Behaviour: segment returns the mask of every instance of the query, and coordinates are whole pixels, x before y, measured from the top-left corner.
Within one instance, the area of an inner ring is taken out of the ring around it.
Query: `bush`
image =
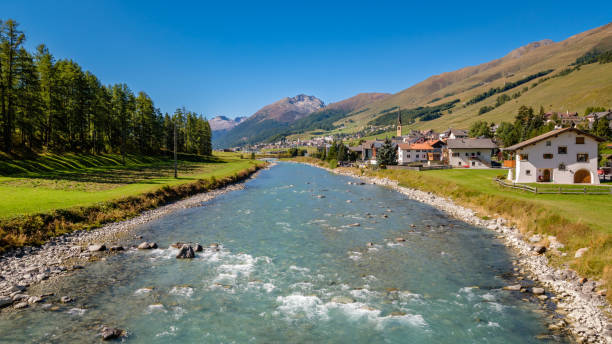
[[[329,168],[334,169],[338,166],[338,163],[336,159],[331,159],[329,162]]]

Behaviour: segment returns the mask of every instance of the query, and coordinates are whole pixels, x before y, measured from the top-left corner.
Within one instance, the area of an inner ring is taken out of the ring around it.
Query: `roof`
[[[595,112],[591,113],[586,116],[588,118],[594,118],[598,119],[602,117],[607,116],[612,114],[612,110],[608,110],[608,111],[599,112]]]
[[[451,128],[449,131],[449,135],[452,134],[454,134],[456,136],[467,136],[468,134],[469,133],[465,130],[459,129],[455,129]]]
[[[504,148],[505,151],[513,151],[549,138],[554,137],[566,132],[575,132],[581,135],[587,136],[597,141],[601,142],[605,141],[603,139],[591,134],[573,127],[566,128],[562,128],[554,130],[524,141],[514,145]]]
[[[421,150],[433,150],[433,148],[430,144],[426,143],[415,143],[410,145],[410,149]]]
[[[350,151],[359,152],[363,151],[363,147],[360,145],[359,146],[355,146],[349,147],[349,149]]]
[[[460,138],[458,139],[448,139],[446,143],[449,149],[473,149],[488,148],[488,149],[499,148],[491,139],[487,138],[483,139],[479,138]]]

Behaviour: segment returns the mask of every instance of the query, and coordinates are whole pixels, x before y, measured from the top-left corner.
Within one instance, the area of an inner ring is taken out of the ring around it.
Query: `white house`
[[[569,127],[554,130],[522,142],[504,149],[515,153],[516,167],[508,172],[508,179],[518,183],[549,182],[563,184],[599,184],[599,178],[597,174],[598,145],[603,139],[575,128]]]
[[[416,143],[399,143],[397,147],[398,155],[398,164],[402,165],[414,162],[441,161],[443,142],[438,140],[429,140],[431,141]]]
[[[491,168],[491,160],[494,148],[495,149],[499,147],[489,138],[459,138],[457,139],[448,139],[446,143],[447,145],[446,158],[450,166],[454,167],[475,168]]]

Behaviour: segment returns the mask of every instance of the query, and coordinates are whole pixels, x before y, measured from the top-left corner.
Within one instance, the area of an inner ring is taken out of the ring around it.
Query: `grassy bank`
[[[424,171],[398,170],[362,170],[351,168],[349,172],[375,177],[387,178],[398,181],[400,185],[425,191],[450,198],[457,203],[475,210],[483,217],[501,216],[511,221],[526,235],[536,234],[553,235],[567,247],[561,250],[568,253],[564,256],[548,255],[555,265],[568,265],[584,276],[592,278],[603,279],[607,286],[612,286],[612,215],[612,196],[606,195],[540,195],[504,188],[493,182],[493,178],[503,171],[497,170],[479,170],[461,169]],[[316,163],[329,168],[329,165],[316,159],[297,157],[297,161]],[[589,247],[587,253],[580,258],[574,258],[575,251],[583,247]],[[608,300],[612,302],[612,293],[608,293]]]
[[[240,158],[239,155],[225,153],[200,161],[181,160],[179,164],[179,179],[173,179],[173,163],[170,159],[145,157],[129,157],[123,166],[117,156],[94,157],[86,156],[46,156],[37,161],[9,161],[14,172],[18,165],[18,171],[0,178],[0,250],[13,246],[40,244],[50,237],[80,229],[97,227],[104,224],[132,217],[142,212],[197,193],[217,188],[245,178],[262,166],[262,162]],[[0,168],[7,168],[7,161],[1,161]],[[47,168],[51,163],[64,165],[61,169],[56,165]]]

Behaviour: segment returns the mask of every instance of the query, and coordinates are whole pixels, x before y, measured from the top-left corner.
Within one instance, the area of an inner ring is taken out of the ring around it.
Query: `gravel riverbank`
[[[26,307],[44,301],[49,295],[45,295],[44,291],[37,290],[30,295],[29,289],[35,289],[40,282],[60,277],[82,268],[84,264],[94,260],[104,259],[103,254],[114,254],[128,248],[121,245],[127,242],[138,243],[141,238],[131,235],[131,230],[138,226],[154,220],[180,209],[196,207],[221,195],[233,191],[243,189],[246,181],[256,177],[258,171],[244,181],[196,195],[143,213],[133,218],[119,222],[111,223],[97,229],[77,231],[59,236],[52,239],[40,247],[31,247],[15,248],[0,255],[0,309],[11,307],[17,309]]]
[[[462,221],[497,232],[499,239],[515,252],[517,260],[515,270],[541,285],[543,290],[532,288],[531,293],[540,294],[542,300],[546,298],[554,303],[557,313],[565,316],[567,325],[564,320],[550,326],[550,331],[557,331],[565,326],[573,335],[578,343],[612,343],[612,324],[607,314],[612,314],[612,310],[605,297],[605,293],[596,291],[600,282],[592,281],[582,278],[573,270],[556,268],[551,266],[544,252],[548,250],[551,254],[562,254],[557,250],[564,246],[551,236],[547,238],[550,243],[548,247],[533,244],[541,239],[536,236],[529,238],[525,238],[516,227],[510,226],[508,221],[500,217],[486,220],[478,216],[473,210],[456,204],[450,199],[438,196],[431,193],[400,186],[394,180],[360,176],[346,171],[334,170],[311,164],[315,167],[326,169],[333,173],[359,178],[366,183],[381,185],[392,188],[412,199],[435,207]],[[506,287],[509,292],[528,292],[530,288],[520,285]]]

